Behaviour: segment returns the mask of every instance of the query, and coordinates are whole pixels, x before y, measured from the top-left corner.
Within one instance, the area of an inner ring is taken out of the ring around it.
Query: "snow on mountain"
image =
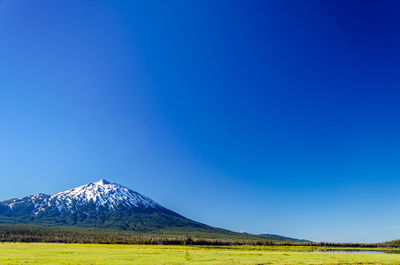
[[[111,183],[106,180],[102,179],[101,180],[51,195],[41,194],[34,195],[12,200],[5,204],[12,209],[18,205],[29,203],[33,208],[33,212],[36,216],[39,212],[44,211],[50,207],[56,207],[59,212],[66,211],[72,212],[83,206],[89,205],[93,205],[97,211],[100,207],[105,208],[111,211],[119,206],[123,206],[129,208],[134,208],[160,210],[165,209],[165,208],[150,199],[134,191],[115,183]]]

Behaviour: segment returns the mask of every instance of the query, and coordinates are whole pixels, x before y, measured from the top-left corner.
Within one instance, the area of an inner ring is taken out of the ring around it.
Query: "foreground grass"
[[[196,246],[171,246],[149,245],[110,245],[88,244],[57,244],[35,243],[0,243],[0,264],[78,264],[115,265],[138,264],[328,264],[332,265],[341,264],[400,264],[400,254],[340,253],[324,253],[300,252],[308,249],[292,247],[288,248],[272,247],[218,247]]]

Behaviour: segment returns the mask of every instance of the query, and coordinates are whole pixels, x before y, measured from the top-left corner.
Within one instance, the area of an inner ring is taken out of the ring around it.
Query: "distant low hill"
[[[151,235],[183,237],[193,236],[197,238],[237,240],[252,240],[293,241],[306,242],[301,240],[270,234],[256,235],[234,232],[209,226],[186,218],[181,215],[162,206],[149,198],[118,184],[109,182],[105,180],[95,182],[52,195],[40,194],[5,201],[0,203],[0,223],[12,225],[26,225],[11,227],[0,227],[12,231],[24,231],[29,234],[29,228],[37,234],[37,227],[46,227],[46,234],[52,234],[50,227],[72,227],[92,229],[104,229],[98,233],[110,231],[119,234],[115,231],[128,231],[136,233],[146,233]],[[79,230],[83,235],[88,231]],[[59,228],[61,232],[66,229]],[[93,235],[94,230],[90,230]]]
[[[297,239],[283,236],[272,234],[259,234],[258,236],[269,239],[269,238],[273,238],[280,241],[286,241],[303,242],[313,242],[308,240],[302,239]]]

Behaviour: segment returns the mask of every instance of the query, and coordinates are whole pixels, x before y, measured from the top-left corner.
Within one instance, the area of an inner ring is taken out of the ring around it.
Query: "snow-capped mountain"
[[[196,235],[203,233],[207,238],[211,236],[235,238],[253,238],[275,240],[287,240],[283,237],[272,235],[253,235],[233,232],[199,223],[186,218],[162,206],[149,198],[121,185],[101,180],[51,195],[43,194],[38,194],[0,202],[0,223],[24,224],[45,225],[44,229],[48,226],[74,226],[96,228],[106,228],[122,230],[130,230],[140,232],[147,232],[165,234],[174,233],[178,235],[194,233]]]
[[[152,200],[138,193],[118,184],[107,182],[109,181],[103,179],[96,182],[85,185],[59,193],[55,194],[50,197],[50,201],[54,201],[54,202],[60,210],[64,208],[72,209],[74,205],[74,201],[77,205],[93,202],[97,207],[104,206],[109,208],[110,210],[122,205],[129,207],[162,209],[163,207]]]
[[[138,208],[145,209],[149,208],[156,209],[164,209],[163,207],[152,200],[134,191],[115,183],[111,183],[106,180],[102,179],[96,182],[92,183],[51,195],[41,194],[34,195],[8,201],[7,205],[12,209],[22,204],[31,203],[33,208],[32,214],[36,215],[50,207],[56,207],[59,212],[69,211],[73,212],[84,206],[90,205],[96,209],[105,208],[111,211],[121,206],[128,208]]]
[[[118,184],[103,179],[98,181],[51,195],[39,194],[5,201],[0,204],[0,221],[5,220],[16,223],[44,223],[66,225],[77,225],[126,229],[135,230],[150,230],[170,226],[206,226],[190,220],[164,207],[147,197]]]

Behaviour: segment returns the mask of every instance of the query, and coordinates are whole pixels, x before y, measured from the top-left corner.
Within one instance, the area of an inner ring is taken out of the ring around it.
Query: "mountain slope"
[[[302,242],[313,242],[305,239],[297,239],[283,236],[272,234],[259,234],[258,236],[269,239],[269,238],[273,238],[281,241],[285,241]]]
[[[188,219],[172,211],[167,209],[150,199],[134,191],[115,183],[111,183],[105,180],[101,180],[96,182],[87,184],[82,186],[52,195],[40,194],[10,200],[2,202],[0,208],[0,216],[18,223],[51,224],[64,225],[73,225],[104,228],[111,228],[140,231],[150,231],[156,229],[171,227],[202,227],[206,228],[207,226]]]
[[[47,226],[67,226],[89,228],[104,228],[114,230],[122,230],[160,235],[179,236],[185,236],[189,235],[211,239],[216,239],[271,240],[286,241],[291,239],[274,235],[262,236],[243,233],[238,233],[206,225],[186,218],[162,206],[149,198],[118,184],[104,180],[99,181],[51,195],[39,194],[5,201],[0,203],[0,223],[7,224],[17,224]]]

